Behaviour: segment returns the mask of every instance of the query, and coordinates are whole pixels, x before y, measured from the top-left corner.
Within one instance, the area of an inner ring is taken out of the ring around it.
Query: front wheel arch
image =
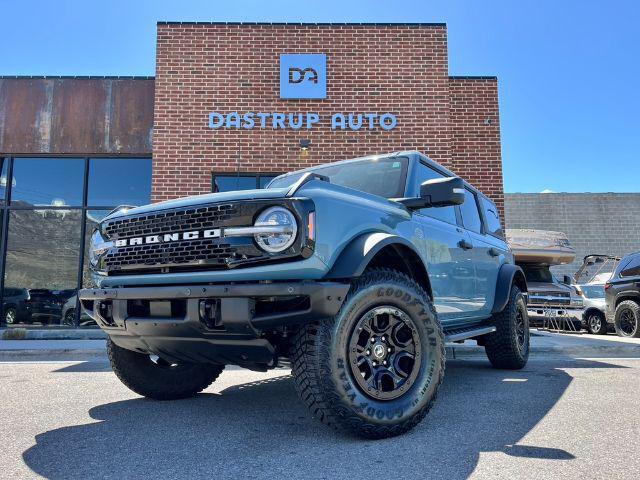
[[[379,232],[374,232],[361,235],[352,240],[339,254],[332,267],[325,277],[327,279],[351,279],[361,277],[365,272],[374,268],[389,268],[406,275],[418,283],[433,300],[433,294],[427,269],[422,259],[410,241],[400,236]]]

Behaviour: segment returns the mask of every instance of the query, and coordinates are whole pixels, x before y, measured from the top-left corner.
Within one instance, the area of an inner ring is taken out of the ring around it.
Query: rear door
[[[473,302],[474,313],[480,316],[486,316],[490,314],[493,307],[498,274],[500,267],[505,261],[507,250],[506,244],[502,239],[502,230],[496,206],[483,196],[465,187],[465,202],[460,207],[463,225],[470,236],[473,247],[472,252],[472,258],[476,273],[476,290]]]

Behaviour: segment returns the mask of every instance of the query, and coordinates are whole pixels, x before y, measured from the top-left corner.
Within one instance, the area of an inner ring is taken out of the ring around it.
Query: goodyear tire
[[[506,369],[522,369],[528,361],[530,340],[529,333],[529,325],[526,304],[519,288],[514,285],[511,289],[509,302],[502,312],[493,315],[492,320],[498,330],[485,336],[485,351],[491,363],[495,368]]]
[[[159,359],[154,359],[149,355],[145,355],[121,348],[108,339],[107,344],[107,352],[113,371],[123,384],[139,395],[158,400],[172,400],[192,397],[206,388],[215,380],[224,369],[224,365],[194,364],[172,365]]]
[[[376,439],[402,434],[417,425],[432,407],[444,376],[445,364],[444,336],[430,298],[420,286],[403,274],[387,269],[372,269],[354,282],[337,316],[325,321],[303,326],[293,338],[292,367],[297,392],[315,417],[327,425],[367,438]]]
[[[640,337],[640,305],[636,302],[632,300],[624,300],[616,307],[614,321],[615,329],[617,334],[622,337],[632,337],[636,338]]]

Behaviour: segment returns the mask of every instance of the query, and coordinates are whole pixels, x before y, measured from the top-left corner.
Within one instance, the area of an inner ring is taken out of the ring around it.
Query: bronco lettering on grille
[[[173,242],[183,240],[195,240],[201,238],[219,238],[221,235],[221,229],[209,229],[202,231],[191,231],[179,233],[171,233],[160,235],[152,235],[115,240],[115,247],[121,247],[139,245],[155,244],[162,243]]]

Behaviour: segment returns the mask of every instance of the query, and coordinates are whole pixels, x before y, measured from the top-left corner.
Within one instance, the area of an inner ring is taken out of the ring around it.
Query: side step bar
[[[445,334],[445,342],[454,342],[463,340],[475,337],[494,332],[496,331],[496,327],[491,325],[492,326],[485,326],[469,329],[455,329]]]

